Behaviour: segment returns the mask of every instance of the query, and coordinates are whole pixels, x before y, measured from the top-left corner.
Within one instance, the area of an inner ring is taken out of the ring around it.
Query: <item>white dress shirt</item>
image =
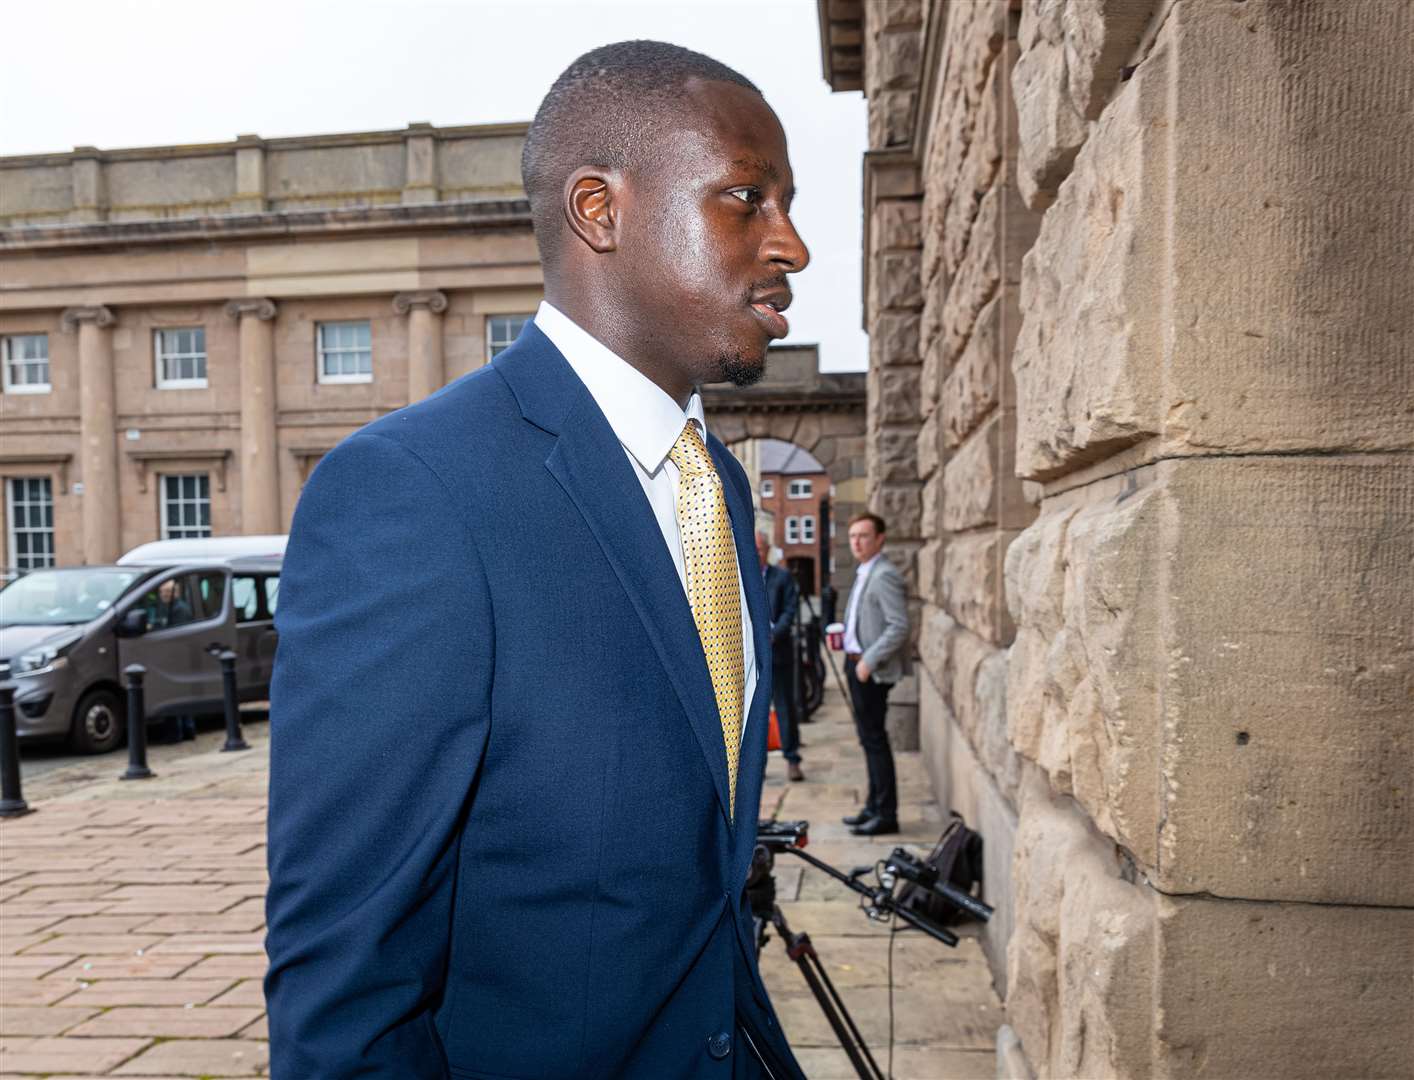
[[[877,554],[858,566],[850,595],[846,616],[844,639],[844,649],[845,653],[861,654],[865,651],[858,637],[857,629],[859,600],[862,595],[869,572],[880,556]]]
[[[676,506],[680,477],[679,468],[667,457],[688,421],[695,422],[706,441],[705,419],[700,395],[694,391],[684,412],[664,390],[549,303],[542,301],[533,320],[538,328],[556,346],[589,391],[618,438],[643,489],[678,574],[685,596],[687,592],[687,575]],[[752,626],[738,564],[744,667],[743,731],[757,681]]]

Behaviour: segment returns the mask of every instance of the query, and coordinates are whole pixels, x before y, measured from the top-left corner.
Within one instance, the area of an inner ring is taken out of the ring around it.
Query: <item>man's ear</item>
[[[617,249],[617,235],[623,186],[621,174],[614,170],[591,167],[581,167],[573,172],[566,181],[564,207],[570,230],[596,253],[607,253]]]

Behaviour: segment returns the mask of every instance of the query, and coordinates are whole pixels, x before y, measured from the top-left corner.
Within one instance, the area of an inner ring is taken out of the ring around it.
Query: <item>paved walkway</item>
[[[204,732],[195,744],[152,748],[153,780],[119,783],[126,759],[115,754],[52,770],[26,783],[25,796],[37,813],[0,823],[0,1077],[249,1077],[266,1075],[268,1054],[262,995],[265,789],[268,748],[265,723],[249,723],[245,730],[251,751],[219,754],[222,732]],[[1001,1015],[977,941],[967,936],[955,951],[910,932],[894,941],[894,1075],[900,1080],[978,1080],[994,1076],[992,1044]],[[855,895],[787,856],[776,866],[780,899],[793,929],[808,932],[881,1066],[887,1068],[889,1012],[887,984],[888,932],[859,913]],[[807,783],[784,785],[781,760],[770,762],[764,812],[812,821],[810,852],[846,870],[885,854],[900,837],[865,842],[850,836],[838,819],[857,807],[863,768],[843,704],[834,695],[804,730]],[[807,1074],[815,1080],[854,1076],[801,977],[774,936],[762,961],[765,978]],[[926,848],[941,827],[916,755],[899,755],[906,842]]]

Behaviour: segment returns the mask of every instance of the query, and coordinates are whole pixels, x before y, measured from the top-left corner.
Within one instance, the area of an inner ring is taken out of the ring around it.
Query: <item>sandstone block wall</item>
[[[921,205],[918,168],[907,152],[918,99],[924,11],[922,0],[890,0],[862,5],[865,91],[869,99],[869,159],[866,169],[866,248],[865,327],[870,336],[866,448],[867,506],[887,520],[889,557],[903,573],[912,594],[910,609],[914,639],[918,634],[920,609],[916,585],[923,571],[919,554],[926,536],[925,493],[917,462],[924,377],[918,341],[923,308]],[[895,748],[909,750],[919,747],[918,692],[916,676],[908,676],[891,692],[889,726]],[[842,594],[846,596],[852,574],[840,574]],[[843,532],[846,518],[839,517],[839,530]]]
[[[1010,838],[1015,829],[1019,759],[1006,740],[1006,652],[1016,629],[1005,599],[1004,562],[1009,543],[1036,517],[1015,475],[1016,394],[1009,362],[1018,327],[1022,257],[1034,238],[1038,217],[1024,206],[1017,190],[1016,118],[1009,76],[1017,57],[1018,17],[1005,0],[964,4],[865,5],[865,86],[873,117],[902,109],[898,96],[907,87],[910,121],[905,133],[871,152],[865,187],[877,194],[885,168],[907,156],[916,213],[907,215],[912,234],[891,233],[899,250],[909,249],[908,283],[896,282],[890,292],[915,304],[910,338],[871,349],[871,364],[882,367],[871,392],[910,391],[908,398],[870,400],[871,416],[898,418],[879,425],[879,446],[896,455],[869,476],[871,504],[911,500],[919,539],[915,588],[920,660],[917,679],[919,741],[941,803],[986,826],[987,896],[999,909],[984,938],[1000,983],[1004,984],[1010,920]],[[919,56],[913,81],[871,74],[877,57]],[[884,270],[882,252],[871,252],[870,273],[900,274],[899,267]],[[876,119],[870,132],[896,132],[894,120]],[[877,222],[888,204],[876,195],[871,208]],[[909,371],[906,385],[891,385],[895,371]]]
[[[1414,1069],[1409,963],[1390,964],[1384,950],[1414,939],[1414,819],[1410,722],[1414,688],[1414,377],[1409,306],[1400,299],[1412,238],[1409,112],[1414,10],[1402,5],[1273,2],[1055,3],[1026,1],[1013,80],[1020,118],[1019,191],[1044,216],[1023,268],[1015,356],[1017,472],[1039,485],[1042,514],[1008,550],[1005,579],[1017,634],[1007,669],[1008,740],[1023,759],[1007,1012],[1038,1075],[1398,1076]]]
[[[983,936],[1029,1067],[1038,1076],[1401,1076],[1414,1074],[1414,802],[1414,308],[1406,300],[1414,238],[1414,6],[1329,0],[934,0],[863,7],[871,150],[865,162],[871,349],[870,502],[916,500],[920,741],[940,803],[958,809],[986,835],[986,894],[999,910]]]

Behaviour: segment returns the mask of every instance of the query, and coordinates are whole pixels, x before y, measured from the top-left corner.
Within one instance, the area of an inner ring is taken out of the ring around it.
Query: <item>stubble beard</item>
[[[739,387],[747,387],[758,383],[765,375],[766,362],[764,354],[759,361],[753,362],[739,352],[722,355],[719,361],[723,379]]]

